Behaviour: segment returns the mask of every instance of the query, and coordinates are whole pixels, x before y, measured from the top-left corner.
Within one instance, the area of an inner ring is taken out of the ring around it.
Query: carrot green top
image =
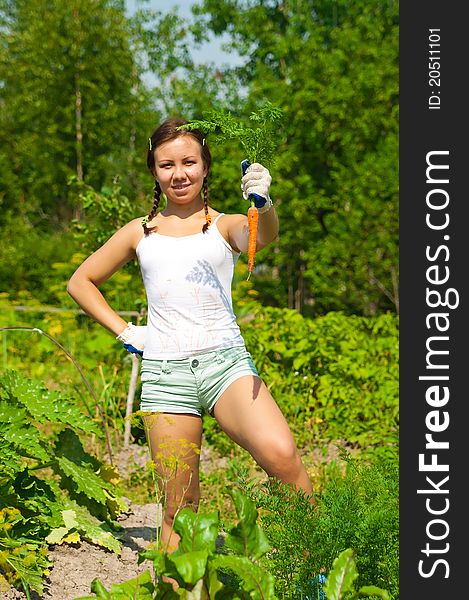
[[[206,134],[213,133],[215,141],[219,142],[229,139],[239,139],[245,153],[245,156],[251,164],[257,162],[267,167],[273,164],[278,146],[278,122],[282,119],[283,111],[267,101],[256,111],[251,113],[250,120],[258,126],[249,127],[232,116],[231,112],[222,110],[211,110],[204,114],[204,120],[194,120],[187,124],[180,127],[180,129],[198,129]]]

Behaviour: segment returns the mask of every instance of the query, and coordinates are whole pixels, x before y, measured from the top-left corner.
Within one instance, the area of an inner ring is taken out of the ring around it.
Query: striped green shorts
[[[211,415],[217,401],[230,384],[242,376],[249,375],[259,376],[250,354],[243,345],[230,348],[224,348],[177,360],[166,360],[142,359],[141,366],[141,380],[142,386],[140,410],[146,412],[159,412],[175,414],[191,414],[202,416],[204,411]]]

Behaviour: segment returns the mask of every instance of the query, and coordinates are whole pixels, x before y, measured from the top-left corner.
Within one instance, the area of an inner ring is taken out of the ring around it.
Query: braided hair
[[[176,117],[169,117],[162,122],[154,131],[148,141],[147,154],[147,166],[154,177],[156,172],[155,155],[155,151],[157,147],[166,142],[181,136],[191,136],[200,144],[202,160],[207,170],[207,175],[204,179],[202,187],[205,216],[205,222],[202,228],[202,233],[206,232],[212,221],[208,209],[209,200],[208,185],[208,175],[210,170],[212,159],[210,151],[206,143],[203,133],[198,129],[188,130],[180,130],[177,128],[190,122],[186,120]],[[155,176],[154,196],[152,209],[148,216],[144,217],[142,224],[145,235],[155,231],[156,227],[148,227],[147,224],[157,215],[160,200],[161,188]]]
[[[202,232],[205,233],[210,225],[212,221],[211,217],[208,210],[209,195],[208,194],[208,184],[207,177],[205,177],[203,183],[203,197],[205,216],[206,221],[204,225],[203,224]]]
[[[156,229],[156,227],[148,228],[147,223],[151,221],[157,214],[160,200],[161,190],[160,186],[157,180],[155,178],[154,192],[154,196],[153,205],[151,211],[148,216],[144,217],[142,221],[142,225],[144,230],[144,234],[147,235],[152,231]]]

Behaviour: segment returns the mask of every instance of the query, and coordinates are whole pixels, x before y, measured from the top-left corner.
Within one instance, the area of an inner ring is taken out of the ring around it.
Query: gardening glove
[[[129,352],[138,354],[142,356],[147,333],[147,326],[137,326],[130,322],[129,321],[128,326],[115,338],[123,343],[123,347]]]
[[[248,160],[246,159],[241,162],[242,172],[241,187],[244,199],[253,200],[256,208],[261,209],[265,207],[270,208],[272,202],[269,196],[269,189],[272,179],[268,170],[259,163],[250,164]]]

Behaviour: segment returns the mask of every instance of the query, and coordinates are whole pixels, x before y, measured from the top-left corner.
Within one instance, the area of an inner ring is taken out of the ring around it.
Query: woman
[[[167,483],[161,542],[170,551],[176,548],[179,538],[171,528],[175,513],[183,506],[197,507],[199,499],[199,453],[202,437],[202,416],[204,411],[213,416],[226,434],[250,453],[266,473],[311,494],[312,487],[289,428],[280,410],[260,377],[246,348],[232,309],[231,284],[237,257],[248,248],[248,224],[246,215],[220,213],[209,206],[207,182],[211,164],[211,155],[202,133],[197,130],[178,129],[188,121],[169,117],[156,129],[149,140],[147,164],[155,180],[154,205],[148,217],[134,219],[115,233],[105,244],[83,262],[70,279],[67,290],[82,309],[117,337],[128,351],[143,354],[141,369],[142,390],[141,410],[149,413],[146,424],[148,439],[156,469],[162,480],[166,478],[165,459],[184,440],[186,469],[180,470]],[[148,325],[139,327],[125,322],[108,304],[97,288],[135,255],[139,261],[148,300]],[[243,196],[255,194],[259,212],[257,249],[261,249],[274,240],[278,233],[278,218],[269,196],[271,178],[268,170],[257,163],[250,165],[242,179]],[[163,211],[158,210],[161,193],[166,196],[167,204]],[[151,418],[150,413],[157,413],[159,418]]]

